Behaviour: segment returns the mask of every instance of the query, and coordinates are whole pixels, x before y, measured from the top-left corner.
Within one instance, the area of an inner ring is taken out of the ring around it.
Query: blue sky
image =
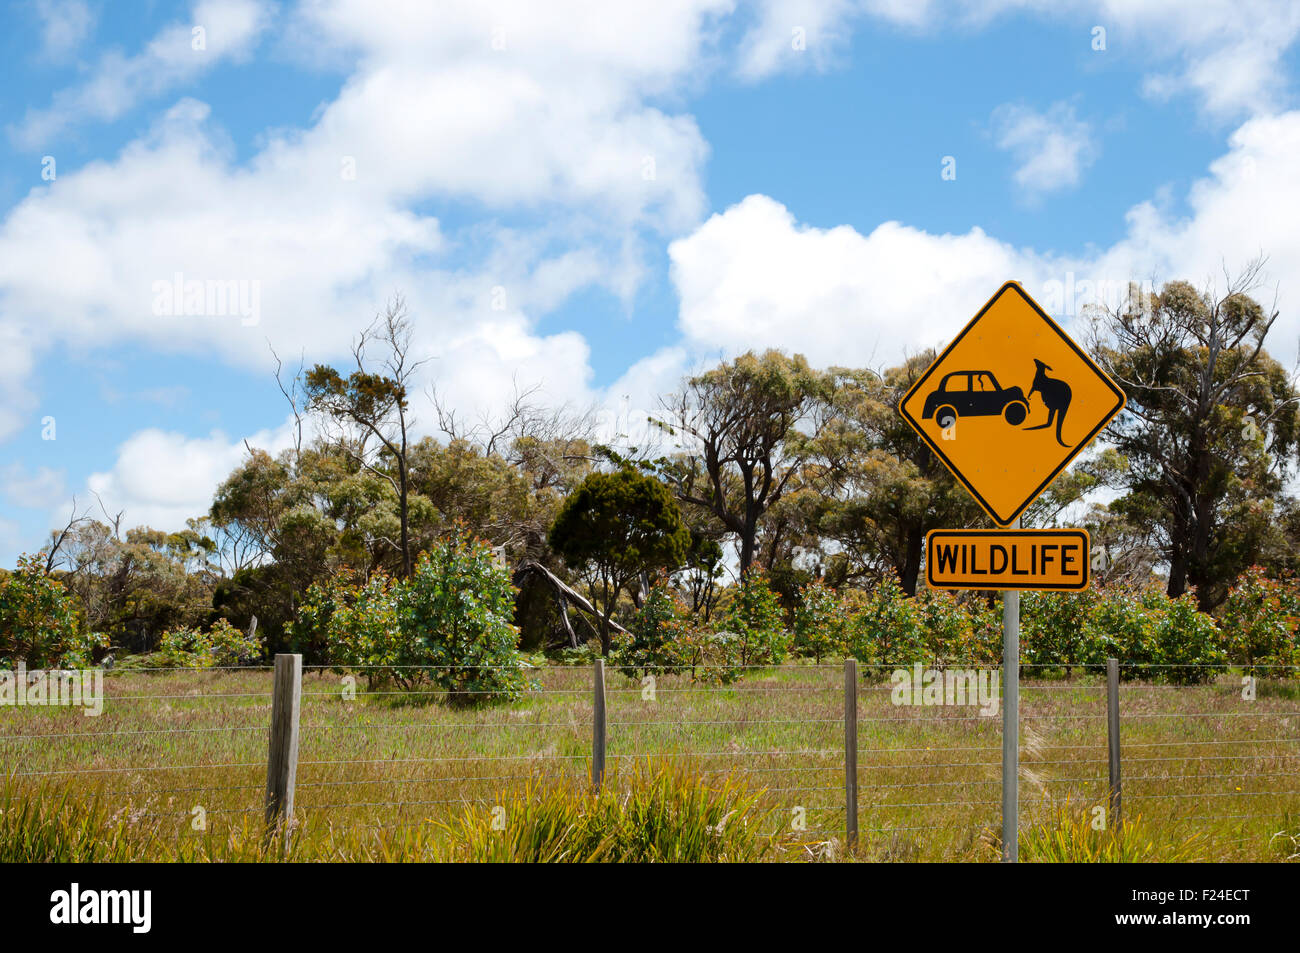
[[[546,401],[599,407],[609,428],[647,408],[693,366],[754,346],[803,351],[817,364],[882,364],[947,339],[1006,278],[1019,278],[1040,300],[1076,278],[1116,287],[1134,278],[1211,280],[1263,251],[1282,312],[1272,349],[1288,361],[1297,355],[1297,295],[1300,113],[1294,112],[1300,12],[1290,4],[972,0],[713,0],[393,3],[202,0],[197,3],[18,0],[4,7],[0,49],[7,67],[0,162],[0,565],[40,546],[52,524],[97,493],[126,523],[174,528],[203,509],[248,442],[275,450],[287,442],[286,409],[271,378],[271,347],[290,363],[343,360],[350,339],[395,290],[406,294],[432,386],[466,413],[492,412],[520,385],[540,385]],[[249,307],[214,314],[159,313],[157,284],[182,280],[239,283]],[[1051,308],[1069,326],[1081,302]]]

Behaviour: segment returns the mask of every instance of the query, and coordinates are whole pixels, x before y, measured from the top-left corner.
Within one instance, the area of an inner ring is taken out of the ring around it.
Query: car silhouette
[[[958,417],[991,416],[1002,416],[1009,425],[1020,426],[1028,415],[1028,402],[1020,386],[1003,389],[992,373],[987,371],[957,371],[945,375],[936,390],[927,396],[922,413],[923,419],[934,418],[939,427],[946,429],[953,425]]]

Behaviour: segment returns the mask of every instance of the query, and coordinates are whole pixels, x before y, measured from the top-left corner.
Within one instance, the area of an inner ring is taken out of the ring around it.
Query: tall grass
[[[752,835],[770,860],[990,861],[998,855],[986,846],[999,826],[1001,723],[955,706],[895,706],[889,682],[863,681],[859,696],[859,848],[844,851],[843,683],[840,666],[796,665],[752,671],[732,686],[701,685],[662,673],[650,699],[639,682],[616,673],[607,687],[609,730],[606,785],[629,814],[640,810],[636,841],[587,790],[593,713],[590,670],[555,665],[533,672],[539,688],[515,703],[470,709],[378,691],[347,694],[337,674],[313,670],[304,680],[296,823],[286,851],[290,860],[423,860],[553,856],[740,857],[735,841],[711,842],[682,826],[680,855],[647,833],[681,821],[662,797],[657,803],[631,778],[648,759],[681,766],[696,799],[710,791],[736,812],[726,823],[726,838]],[[271,690],[267,670],[145,673],[114,673],[105,680],[105,709],[97,719],[63,707],[0,708],[0,779],[2,858],[284,860],[286,849],[261,844]],[[1125,806],[1155,847],[1116,845],[1057,818],[1059,805],[1103,806],[1108,792],[1105,679],[1090,673],[1072,678],[1026,678],[1022,683],[1021,818],[1026,857],[1176,859],[1188,833],[1199,832],[1210,842],[1197,850],[1206,860],[1293,860],[1300,851],[1300,748],[1291,683],[1261,686],[1257,700],[1246,700],[1234,675],[1189,688],[1129,681],[1121,685]],[[721,778],[746,778],[745,797],[727,803]],[[545,838],[544,816],[581,818]],[[484,824],[498,805],[507,815],[506,836]],[[528,849],[520,825],[533,825],[534,846]],[[725,811],[704,816],[712,827]]]
[[[493,808],[469,805],[453,819],[392,828],[291,828],[287,835],[268,838],[253,821],[216,835],[187,840],[165,839],[147,816],[109,812],[97,802],[6,791],[0,798],[0,862],[189,861],[263,862],[290,861],[581,862],[753,862],[767,859],[782,847],[779,838],[765,833],[768,811],[758,808],[759,795],[731,777],[704,782],[679,766],[647,764],[637,769],[620,788],[591,792],[573,780],[546,784],[532,779],[520,790],[504,794]]]
[[[296,846],[291,842],[287,853],[282,842],[268,841],[263,829],[251,821],[228,828],[221,834],[203,832],[191,840],[175,838],[174,828],[140,810],[124,809],[111,810],[96,798],[74,799],[67,791],[17,790],[7,787],[0,791],[0,863],[49,863],[211,861],[254,862],[296,858]]]
[[[73,863],[125,861],[136,859],[136,846],[123,824],[112,819],[107,810],[96,801],[84,802],[70,799],[67,791],[45,797],[38,792],[15,796],[6,791],[0,802],[0,863],[60,862]]]
[[[1074,807],[1067,804],[1058,807],[1053,818],[1021,829],[1019,840],[1019,857],[1022,862],[1091,863],[1196,862],[1208,860],[1209,844],[1201,834],[1193,833],[1177,841],[1158,838],[1146,827],[1140,815],[1132,820],[1126,820],[1116,827],[1094,828],[1092,814],[1081,806]]]
[[[767,812],[758,809],[758,796],[730,777],[706,785],[678,767],[646,765],[638,769],[625,789],[590,793],[571,780],[548,788],[531,782],[520,797],[503,797],[500,808],[472,807],[443,827],[448,852],[440,859],[477,862],[755,862],[769,857],[777,843],[765,833]]]

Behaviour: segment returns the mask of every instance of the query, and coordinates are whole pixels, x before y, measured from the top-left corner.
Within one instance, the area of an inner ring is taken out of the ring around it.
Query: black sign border
[[[1100,431],[1122,410],[1126,403],[1126,395],[1111,379],[1028,294],[1017,281],[1011,280],[1004,283],[935,360],[899,401],[898,408],[900,415],[916,431],[944,465],[968,491],[991,518],[1000,526],[1010,526],[1093,440]],[[1029,496],[1026,500],[1005,519],[995,512],[992,507],[946,456],[938,444],[926,434],[921,424],[905,411],[905,405],[925,384],[948,355],[985,314],[1008,290],[1014,290],[1038,315],[1098,376],[1117,397],[1117,402],[1101,421]]]

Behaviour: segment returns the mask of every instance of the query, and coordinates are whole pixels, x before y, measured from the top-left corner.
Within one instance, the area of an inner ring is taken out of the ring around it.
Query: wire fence
[[[764,833],[809,845],[856,842],[874,858],[900,860],[986,857],[995,853],[1001,822],[1001,727],[998,668],[948,665],[941,669],[864,670],[846,687],[843,665],[828,662],[715,670],[725,683],[694,681],[689,672],[650,668],[555,666],[531,669],[526,690],[510,703],[478,704],[474,694],[395,684],[392,669],[306,670],[298,686],[293,814],[297,824],[384,829],[453,818],[468,808],[506,808],[540,784],[590,787],[597,762],[602,786],[625,790],[647,763],[672,766],[705,784],[733,778],[756,795]],[[1020,829],[1140,825],[1148,837],[1198,840],[1208,858],[1294,856],[1300,823],[1300,689],[1291,666],[1251,680],[1226,667],[1200,673],[1198,685],[1163,684],[1156,666],[1122,666],[1118,685],[1109,685],[1103,665],[1070,669],[1022,666],[1020,758]],[[265,818],[272,787],[267,753],[277,685],[271,667],[113,672],[102,679],[101,713],[33,698],[0,706],[0,756],[9,795],[94,798],[120,818],[175,822],[177,834]],[[1110,763],[1108,696],[1118,691],[1120,760]]]

